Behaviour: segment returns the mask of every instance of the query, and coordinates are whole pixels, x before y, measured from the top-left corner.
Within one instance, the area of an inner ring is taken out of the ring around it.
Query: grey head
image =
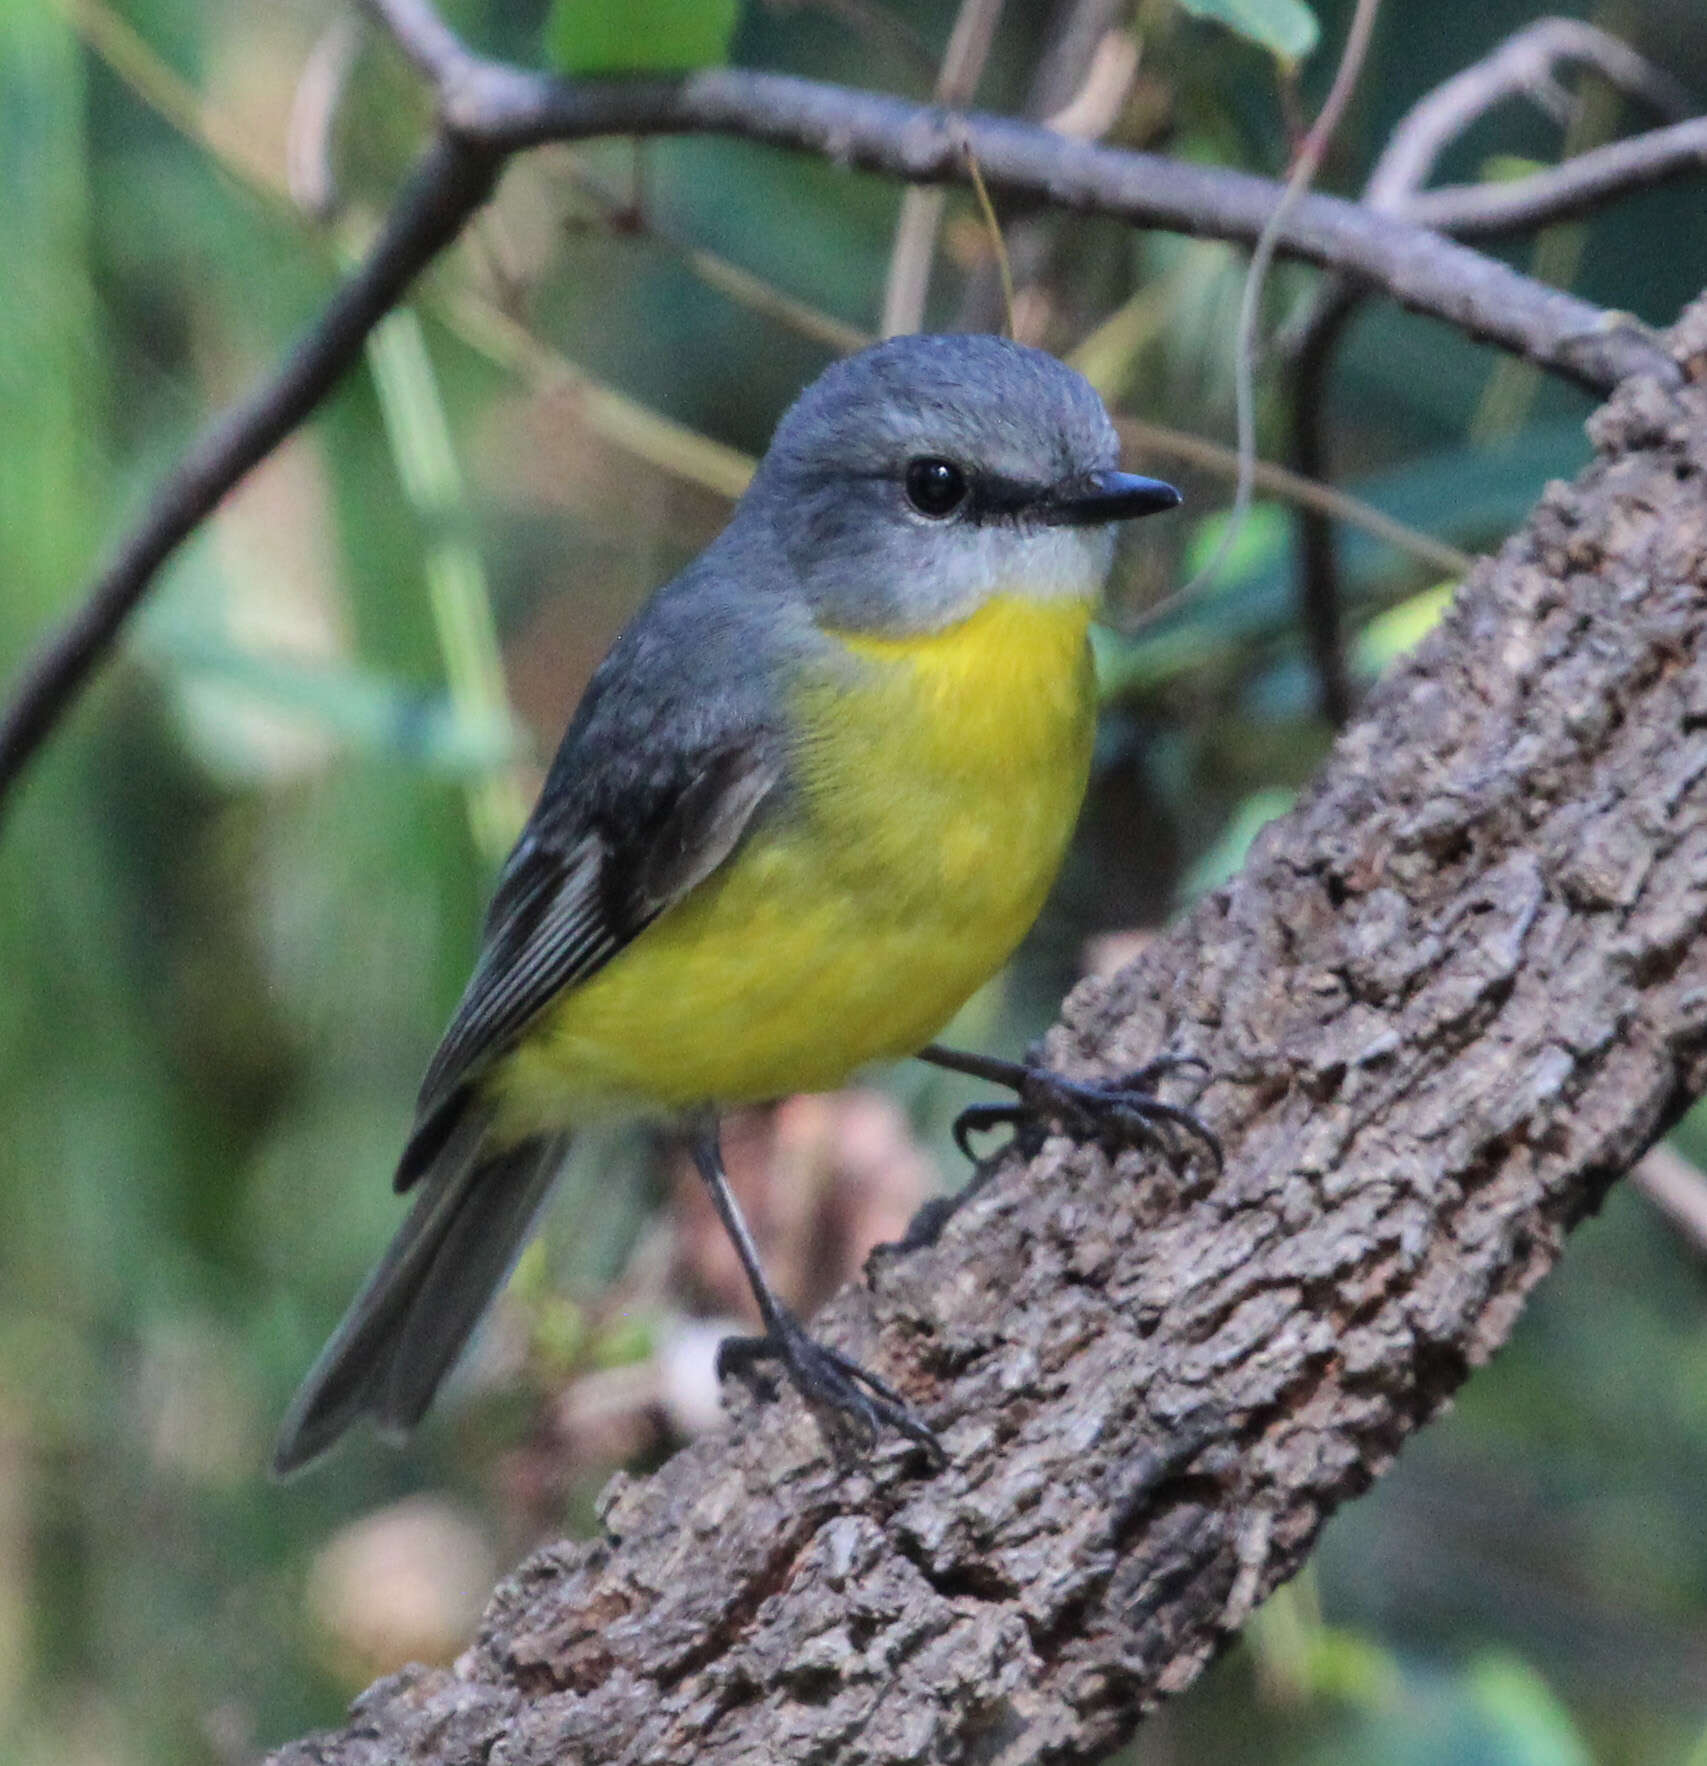
[[[1111,563],[1115,522],[1176,506],[1179,494],[1160,482],[1117,472],[1118,438],[1097,393],[1082,376],[1044,352],[986,334],[906,336],[882,342],[832,366],[802,394],[783,419],[728,532],[733,546],[769,550],[818,621],[833,628],[894,635],[938,629],[967,616],[993,594],[1090,598],[1099,593]]]

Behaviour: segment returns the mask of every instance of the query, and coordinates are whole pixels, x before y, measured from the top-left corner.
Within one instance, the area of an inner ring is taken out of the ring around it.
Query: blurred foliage
[[[875,321],[900,192],[881,180],[730,141],[546,149],[514,164],[493,207],[374,344],[367,367],[175,559],[143,621],[35,768],[0,841],[0,1761],[226,1762],[320,1722],[398,1652],[453,1653],[493,1572],[555,1529],[587,1529],[602,1478],[713,1414],[704,1316],[740,1303],[693,1185],[642,1141],[579,1145],[555,1211],[470,1367],[406,1453],[362,1439],[283,1489],[261,1473],[283,1403],[396,1220],[388,1179],[420,1070],[466,973],[495,856],[583,681],[626,613],[709,538],[787,399]],[[1375,1492],[1332,1524],[1316,1562],[1192,1695],[1160,1712],[1127,1757],[1147,1764],[1645,1766],[1707,1761],[1707,1291],[1701,1259],[1638,1194],[1618,1192],[1526,1314],[1513,1344]],[[9,671],[69,601],[207,414],[274,364],[375,222],[427,111],[408,70],[372,41],[359,53],[326,155],[346,198],[335,225],[304,221],[284,196],[293,103],[334,11],[328,0],[0,0],[0,656]],[[965,1035],[1010,1050],[1039,1032],[1095,934],[1140,932],[1225,873],[1326,751],[1291,607],[1291,517],[1275,502],[1256,510],[1218,582],[1137,639],[1102,638],[1106,712],[1089,812],[1057,897],[1011,975],[967,1008]],[[1491,544],[1586,453],[1579,395],[1513,371],[1449,332],[1375,302],[1354,327],[1335,382],[1336,453],[1348,489],[1415,530],[1470,548]],[[1027,337],[1085,360],[1131,413],[1226,437],[1240,254],[1222,246],[1030,211],[1006,216]],[[876,1076],[889,1095],[799,1102],[735,1129],[731,1156],[791,1292],[820,1295],[932,1185],[959,1178],[945,1127],[967,1092],[921,1070]],[[953,22],[950,0],[751,0],[653,11],[652,48],[671,65],[720,59],[920,95]],[[1265,49],[1162,0],[1140,0],[1141,61],[1113,138],[1274,173],[1288,158],[1286,81]],[[1602,303],[1663,323],[1707,281],[1698,188],[1635,197],[1558,245],[1513,248]],[[1532,0],[1390,5],[1324,182],[1353,190],[1402,109],[1537,12]],[[1443,604],[1438,569],[1353,531],[1342,534],[1355,659],[1366,677],[1414,642]],[[493,53],[582,67],[629,51],[588,35],[615,8],[460,0],[451,18]],[[1123,608],[1156,601],[1214,546],[1225,482],[1192,469],[1187,517],[1145,531],[1115,586]],[[969,197],[950,199],[930,322],[992,323],[990,241]],[[1621,0],[1592,12],[1707,94],[1707,22],[1697,0]],[[1557,154],[1557,126],[1518,105],[1479,125],[1440,168],[1447,180]],[[979,102],[1023,107],[1052,5],[1007,8]],[[1304,108],[1323,91],[1349,7],[1321,5],[1323,49],[1300,69]],[[1260,39],[1303,6],[1247,0],[1211,11]],[[1286,414],[1264,377],[1263,453],[1282,454]],[[1268,300],[1278,321],[1311,281],[1282,266]],[[1684,1126],[1681,1150],[1707,1161],[1707,1127]]]
[[[544,36],[550,65],[570,75],[600,75],[679,71],[726,62],[739,12],[739,0],[631,0],[619,7],[600,4],[598,0],[554,0]]]
[[[1320,28],[1314,11],[1301,0],[1179,0],[1184,9],[1195,17],[1214,20],[1273,53],[1287,64],[1295,64],[1309,55],[1319,42]]]

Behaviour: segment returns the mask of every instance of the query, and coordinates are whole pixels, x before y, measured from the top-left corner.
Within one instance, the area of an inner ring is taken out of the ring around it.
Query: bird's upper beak
[[[1036,511],[1048,523],[1077,526],[1096,525],[1137,518],[1175,508],[1183,501],[1179,491],[1165,482],[1113,470],[1092,472],[1055,488]]]

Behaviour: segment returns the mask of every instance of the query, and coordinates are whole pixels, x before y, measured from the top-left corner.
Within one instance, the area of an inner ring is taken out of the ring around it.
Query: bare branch
[[[922,325],[946,195],[941,188],[914,187],[904,192],[892,246],[879,329],[885,337],[917,331]],[[933,89],[934,102],[952,109],[963,108],[974,96],[995,37],[1003,0],[962,0]]]
[[[1668,1220],[1697,1256],[1707,1257],[1707,1175],[1670,1147],[1661,1143],[1649,1149],[1631,1171],[1630,1181]]]
[[[277,1766],[469,1766],[500,1753],[509,1766],[716,1766],[761,1758],[1078,1764],[1102,1758],[1156,1701],[1187,1686],[1272,1587],[1299,1568],[1329,1514],[1364,1490],[1503,1339],[1573,1226],[1707,1083],[1707,602],[1707,382],[1669,390],[1648,379],[1626,385],[1590,425],[1600,456],[1573,486],[1555,486],[1497,559],[1479,564],[1442,627],[1382,685],[1295,812],[1263,831],[1241,874],[1119,973],[1081,986],[1052,1039],[1051,1059],[1079,1073],[1117,1072],[1161,1048],[1204,1056],[1215,1078],[1198,1102],[1228,1154],[1219,1179],[1050,1139],[1029,1163],[1011,1153],[948,1215],[882,1254],[814,1327],[894,1380],[944,1435],[950,1463],[930,1477],[904,1446],[840,1469],[792,1396],[604,1496],[599,1539],[548,1547],[499,1590],[475,1644],[451,1672],[406,1672],[363,1695],[347,1728],[282,1750]],[[1707,300],[1679,327],[1679,359],[1707,365]]]
[[[370,0],[370,7],[435,86],[442,128],[401,195],[369,257],[299,343],[275,378],[206,429],[65,627],[28,661],[0,726],[0,799],[137,606],[158,567],[252,465],[305,418],[357,357],[363,338],[433,255],[451,241],[487,196],[507,154],[541,142],[611,134],[721,133],[817,154],[917,182],[964,182],[970,151],[989,186],[1132,222],[1254,243],[1280,195],[1262,178],[1072,141],[1031,125],[994,117],[960,116],[809,81],[732,69],[709,70],[677,80],[571,84],[472,56],[422,0]],[[1640,324],[1563,294],[1436,235],[1329,197],[1303,197],[1277,237],[1279,251],[1340,272],[1590,388],[1603,390],[1638,372],[1675,380],[1675,369]]]
[[[1273,210],[1254,249],[1241,300],[1235,348],[1235,386],[1240,470],[1230,515],[1212,558],[1169,601],[1184,601],[1217,574],[1236,539],[1249,506],[1256,449],[1256,429],[1254,384],[1261,292],[1281,229],[1314,177],[1359,78],[1379,7],[1379,0],[1357,0],[1333,83],[1320,111],[1301,140],[1279,204]],[[1304,629],[1324,712],[1337,725],[1349,715],[1353,700],[1340,639],[1337,598],[1322,599],[1306,595],[1302,608]]]
[[[1560,64],[1591,67],[1621,92],[1665,116],[1686,115],[1693,105],[1682,85],[1611,34],[1580,20],[1546,17],[1516,32],[1491,53],[1424,96],[1399,122],[1364,187],[1365,205],[1457,236],[1537,227],[1604,203],[1620,192],[1707,164],[1707,122],[1687,123],[1577,157],[1559,168],[1508,184],[1455,187],[1419,196],[1443,152],[1492,109],[1514,97],[1526,96],[1557,113],[1569,107],[1554,75]],[[1331,479],[1325,419],[1327,388],[1338,343],[1367,290],[1341,280],[1317,291],[1293,331],[1291,464],[1302,476],[1322,482]],[[1350,713],[1350,684],[1337,660],[1340,593],[1337,547],[1332,524],[1319,510],[1303,509],[1297,521],[1299,617],[1317,660],[1323,714],[1337,725]]]
[[[595,134],[719,133],[820,154],[841,163],[921,182],[966,182],[966,151],[975,157],[990,188],[1153,227],[1254,245],[1280,196],[1276,184],[1254,175],[1065,139],[1033,125],[980,114],[956,115],[787,76],[732,69],[706,70],[676,82],[573,87],[522,71],[482,63],[447,92],[443,112],[448,125],[497,150]],[[1277,237],[1278,252],[1366,282],[1405,305],[1528,358],[1588,389],[1604,391],[1631,372],[1671,373],[1644,330],[1439,236],[1329,195],[1302,197]]]
[[[1707,173],[1707,117],[1698,117],[1583,152],[1555,167],[1507,182],[1440,187],[1417,196],[1403,208],[1407,218],[1466,239],[1530,231],[1591,213],[1619,197],[1682,178]]]
[[[1670,75],[1611,34],[1585,21],[1558,17],[1538,20],[1505,39],[1493,52],[1423,96],[1400,121],[1365,184],[1364,202],[1385,212],[1407,211],[1412,197],[1429,182],[1441,154],[1490,111],[1514,97],[1527,96],[1550,108],[1558,88],[1554,71],[1561,65],[1590,66],[1618,90],[1668,119],[1687,118],[1695,109],[1688,91]]]
[[[301,423],[360,356],[366,335],[397,302],[422,265],[451,241],[490,192],[502,158],[456,137],[443,136],[423,156],[362,267],[343,285],[273,378],[213,422],[158,491],[144,516],[94,583],[75,615],[26,665],[0,721],[0,794],[10,785],[111,644],[146,592],[158,568],[245,474]]]
[[[568,84],[553,77],[481,59],[462,47],[420,0],[369,0],[370,9],[399,33],[417,64],[434,71],[444,127],[498,152],[604,134],[723,134],[802,151],[919,183],[968,182],[966,154],[974,156],[990,189],[1043,198],[1065,208],[1255,246],[1280,197],[1277,185],[1258,176],[1071,140],[1034,125],[989,115],[954,113],[793,77],[726,68],[703,70],[680,79]],[[1592,391],[1604,392],[1634,371],[1674,378],[1672,368],[1641,326],[1555,290],[1429,232],[1385,219],[1341,199],[1310,194],[1277,234],[1277,251],[1371,284],[1402,303],[1518,353]]]

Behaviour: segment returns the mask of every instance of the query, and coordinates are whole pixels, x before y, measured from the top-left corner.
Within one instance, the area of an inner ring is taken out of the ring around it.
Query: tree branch
[[[969,151],[992,191],[1044,198],[1059,206],[1177,232],[1253,245],[1280,197],[1276,183],[1254,175],[1072,140],[1031,124],[978,113],[956,114],[789,76],[734,69],[712,69],[675,81],[573,86],[527,71],[471,60],[441,91],[445,126],[487,146],[505,150],[598,134],[722,134],[800,151],[914,182],[966,182]],[[1530,359],[1589,390],[1604,392],[1632,372],[1664,372],[1647,331],[1431,232],[1334,197],[1313,193],[1299,201],[1277,238],[1280,253],[1362,281],[1409,307]]]
[[[1567,118],[1570,100],[1556,81],[1555,70],[1562,65],[1588,66],[1627,97],[1673,122],[1689,116],[1694,108],[1689,93],[1677,80],[1609,32],[1582,20],[1553,17],[1536,20],[1511,34],[1490,53],[1430,91],[1406,112],[1377,161],[1364,190],[1364,201],[1386,213],[1400,210],[1431,180],[1440,156],[1480,119],[1513,97],[1527,96],[1551,111],[1561,124]]]
[[[1692,383],[1630,382],[1591,423],[1599,457],[1574,485],[1554,487],[1497,558],[1478,565],[1443,626],[1378,690],[1297,810],[1260,835],[1242,873],[1114,978],[1081,986],[1052,1039],[1052,1059],[1078,1072],[1118,1071],[1163,1048],[1203,1055],[1215,1076],[1199,1104],[1227,1150],[1225,1173],[1178,1179],[1142,1159],[1049,1140],[1030,1164],[1010,1154],[944,1219],[872,1259],[868,1286],[844,1293],[817,1327],[898,1384],[944,1436],[950,1463],[933,1478],[904,1445],[885,1444],[865,1466],[839,1471],[793,1397],[604,1496],[600,1539],[546,1549],[499,1589],[475,1645],[453,1671],[408,1671],[363,1695],[346,1730],[282,1749],[276,1766],[470,1766],[499,1747],[508,1766],[756,1760],[1085,1762],[1101,1757],[1154,1701],[1187,1685],[1268,1591],[1298,1568],[1327,1516],[1383,1472],[1401,1444],[1498,1345],[1574,1226],[1707,1081],[1707,302],[1674,339]]]
[[[922,325],[946,198],[942,187],[914,187],[907,191],[898,214],[885,284],[879,330],[884,337],[917,331]],[[952,108],[961,108],[974,98],[1000,22],[1002,0],[962,0],[933,87],[933,102]]]
[[[1380,0],[1357,0],[1334,79],[1319,113],[1301,137],[1280,204],[1274,209],[1254,250],[1241,301],[1236,334],[1234,380],[1240,472],[1226,526],[1212,556],[1172,598],[1182,602],[1217,576],[1248,511],[1257,444],[1254,384],[1257,329],[1262,291],[1277,235],[1312,180],[1354,91],[1373,32]],[[1350,675],[1339,639],[1337,603],[1326,607],[1323,621],[1307,595],[1302,610],[1306,640],[1316,675],[1319,698],[1324,712],[1337,726],[1350,714],[1353,698]]]
[[[370,8],[435,87],[442,125],[367,259],[300,341],[275,378],[206,429],[66,624],[27,662],[0,724],[0,806],[30,757],[113,642],[162,563],[248,470],[310,413],[357,357],[365,335],[483,202],[508,154],[541,142],[613,134],[719,133],[803,151],[917,182],[963,182],[970,150],[990,187],[1144,225],[1254,243],[1280,195],[1268,180],[1074,141],[1033,125],[987,116],[962,116],[815,82],[741,70],[710,70],[678,80],[570,84],[472,56],[423,0],[370,0]],[[1642,325],[1552,289],[1433,233],[1324,195],[1299,200],[1277,239],[1281,253],[1330,268],[1594,390],[1605,391],[1632,373],[1668,376],[1671,367]]]
[[[1363,186],[1365,206],[1458,236],[1535,229],[1609,201],[1618,194],[1707,166],[1707,118],[1582,154],[1544,173],[1505,184],[1449,187],[1421,195],[1443,152],[1488,113],[1513,97],[1526,96],[1558,115],[1567,111],[1570,101],[1554,77],[1560,64],[1590,67],[1625,95],[1668,117],[1688,116],[1690,94],[1671,76],[1601,28],[1572,18],[1541,18],[1512,34],[1487,55],[1426,94],[1401,119]],[[1325,483],[1331,479],[1326,417],[1328,383],[1338,346],[1367,289],[1340,279],[1315,292],[1292,341],[1290,464],[1303,477]],[[1299,619],[1317,672],[1321,711],[1336,727],[1346,720],[1353,700],[1343,664],[1337,543],[1332,522],[1318,510],[1305,508],[1297,514]]]
[[[1589,214],[1616,198],[1707,171],[1707,117],[1696,117],[1580,153],[1559,165],[1509,182],[1442,186],[1419,195],[1403,207],[1406,217],[1421,225],[1438,228],[1460,238],[1486,238],[1533,230]]]
[[[141,602],[161,564],[202,522],[236,483],[301,423],[357,360],[370,330],[396,305],[420,268],[449,243],[491,191],[502,157],[458,137],[443,135],[423,155],[363,265],[345,282],[272,379],[215,419],[164,483],[134,531],[125,539],[69,622],[27,661],[0,720],[0,800]]]

